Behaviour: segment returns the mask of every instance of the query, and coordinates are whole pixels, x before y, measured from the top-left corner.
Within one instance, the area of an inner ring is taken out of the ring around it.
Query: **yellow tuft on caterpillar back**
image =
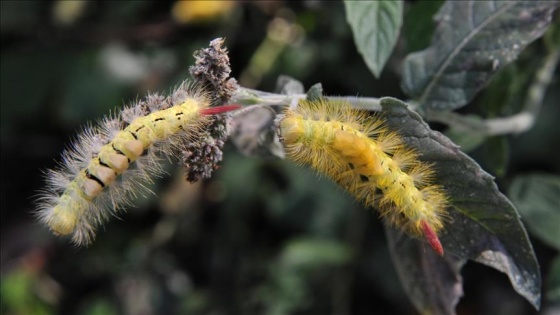
[[[382,217],[391,224],[414,236],[423,236],[438,254],[443,255],[443,250],[436,233],[443,228],[442,219],[446,212],[447,199],[441,187],[432,183],[434,171],[432,165],[418,161],[418,153],[404,144],[397,132],[389,129],[382,118],[369,116],[366,112],[352,109],[348,103],[320,100],[315,102],[301,101],[297,109],[287,109],[279,125],[280,133],[288,158],[298,163],[308,165],[331,178],[367,206],[378,208]]]

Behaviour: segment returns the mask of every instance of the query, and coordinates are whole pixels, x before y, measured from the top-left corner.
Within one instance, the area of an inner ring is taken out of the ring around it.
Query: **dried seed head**
[[[216,96],[214,100],[217,104],[222,104],[228,101],[238,88],[237,81],[233,78],[229,78],[231,71],[227,49],[222,47],[224,40],[223,38],[216,38],[210,42],[210,47],[197,51],[193,54],[196,59],[195,65],[190,67],[189,71],[196,81],[208,86],[208,89],[213,90]]]
[[[222,116],[215,116],[207,129],[200,134],[200,141],[192,142],[186,144],[182,152],[182,164],[186,173],[186,180],[190,182],[195,182],[201,179],[206,179],[211,177],[213,171],[219,167],[218,163],[222,161],[223,154],[222,150],[228,135],[226,125],[226,118]]]
[[[238,88],[236,80],[229,77],[231,71],[227,49],[223,48],[224,38],[218,38],[211,41],[209,47],[204,49],[199,50],[194,53],[196,60],[195,65],[190,67],[189,71],[198,83],[205,86],[211,96],[212,102],[215,105],[227,103]],[[186,172],[186,180],[190,182],[195,182],[201,179],[210,178],[213,171],[218,168],[218,164],[222,159],[222,148],[228,136],[228,132],[226,127],[227,121],[227,116],[222,115],[213,117],[211,122],[204,131],[201,132],[200,138],[195,141],[186,144],[182,152],[182,164]]]

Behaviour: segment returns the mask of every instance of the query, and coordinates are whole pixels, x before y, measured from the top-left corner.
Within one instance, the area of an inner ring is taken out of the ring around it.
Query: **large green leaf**
[[[516,58],[526,45],[540,37],[550,23],[553,10],[558,6],[558,1],[471,1],[446,1],[436,16],[437,26],[430,46],[425,50],[408,55],[404,63],[402,87],[404,91],[425,107],[437,110],[447,110],[459,108],[466,104],[481,90],[496,71]]]
[[[447,223],[440,236],[445,252],[444,261],[440,261],[426,244],[395,232],[388,232],[394,261],[401,278],[408,279],[403,285],[414,303],[421,311],[429,311],[439,313],[449,313],[461,294],[459,269],[469,259],[484,264],[507,274],[514,289],[538,309],[540,302],[540,289],[541,283],[539,267],[526,232],[512,203],[498,189],[491,175],[482,170],[479,165],[442,134],[431,130],[419,115],[409,110],[403,102],[391,98],[383,98],[379,100],[383,108],[387,124],[398,131],[406,143],[421,153],[421,159],[435,164],[437,183],[443,186],[450,200],[450,204]],[[436,287],[443,292],[454,290],[444,294],[434,292]]]
[[[402,22],[402,17],[403,5],[402,1],[387,0],[383,1],[355,1],[345,0],[346,16],[347,20],[351,27],[358,50],[363,57],[368,67],[377,78],[379,76],[387,60],[390,55],[397,40]]]
[[[510,197],[519,210],[531,233],[538,237],[543,241],[559,250],[560,250],[560,177],[549,175],[543,175],[534,174],[530,175],[517,177],[512,184],[510,190]]]

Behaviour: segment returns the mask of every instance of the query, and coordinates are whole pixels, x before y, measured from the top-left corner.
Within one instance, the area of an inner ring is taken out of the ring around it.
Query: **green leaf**
[[[309,101],[316,101],[323,97],[323,88],[321,83],[317,83],[310,87],[307,93],[307,95],[306,99]]]
[[[497,70],[516,59],[525,46],[541,36],[551,21],[552,12],[558,6],[558,1],[471,1],[446,1],[436,16],[437,27],[430,46],[425,50],[408,55],[404,63],[402,88],[410,96],[415,98],[422,106],[437,110],[450,110],[464,106],[482,89]]]
[[[560,250],[560,177],[556,176],[540,174],[531,174],[533,175],[520,176],[515,179],[510,188],[510,197],[519,210],[531,233],[554,248]]]
[[[368,67],[376,77],[379,77],[385,64],[389,57],[398,38],[399,32],[402,22],[403,1],[355,1],[345,0],[346,16],[347,20],[351,27],[358,50],[363,57]]]
[[[426,279],[415,279],[416,287],[408,287],[412,281],[402,283],[416,306],[421,305],[420,309],[445,310],[454,305],[455,299],[459,297],[461,291],[454,289],[454,293],[441,295],[433,293],[434,287],[429,283],[441,283],[448,288],[460,285],[458,269],[469,259],[506,273],[514,289],[538,309],[540,302],[540,289],[541,283],[539,267],[526,232],[512,203],[498,189],[491,175],[482,170],[479,165],[442,134],[431,130],[418,114],[409,110],[401,101],[390,98],[383,98],[379,100],[383,108],[386,122],[391,129],[398,130],[404,141],[421,153],[421,159],[435,164],[437,184],[443,186],[450,201],[446,226],[440,234],[441,241],[447,256],[451,255],[455,258],[452,263],[439,262],[448,270],[439,270],[425,267],[435,259],[433,251],[424,243],[405,236],[405,240],[395,240],[395,233],[388,233],[392,245],[393,259],[402,279],[411,274],[421,275]],[[418,251],[411,251],[409,242],[415,242]],[[411,270],[410,261],[416,261],[416,268],[425,270]],[[452,271],[456,274],[452,278],[448,273]],[[403,269],[407,274],[402,275]]]

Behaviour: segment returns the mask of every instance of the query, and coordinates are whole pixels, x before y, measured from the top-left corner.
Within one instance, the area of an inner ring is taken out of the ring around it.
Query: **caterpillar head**
[[[77,223],[79,219],[77,211],[69,211],[69,209],[58,205],[53,208],[51,216],[47,220],[47,224],[54,234],[61,236],[68,235],[72,233],[76,228]]]
[[[293,117],[285,117],[280,123],[280,130],[281,138],[284,142],[288,144],[296,142],[303,132],[303,127],[299,120]]]

